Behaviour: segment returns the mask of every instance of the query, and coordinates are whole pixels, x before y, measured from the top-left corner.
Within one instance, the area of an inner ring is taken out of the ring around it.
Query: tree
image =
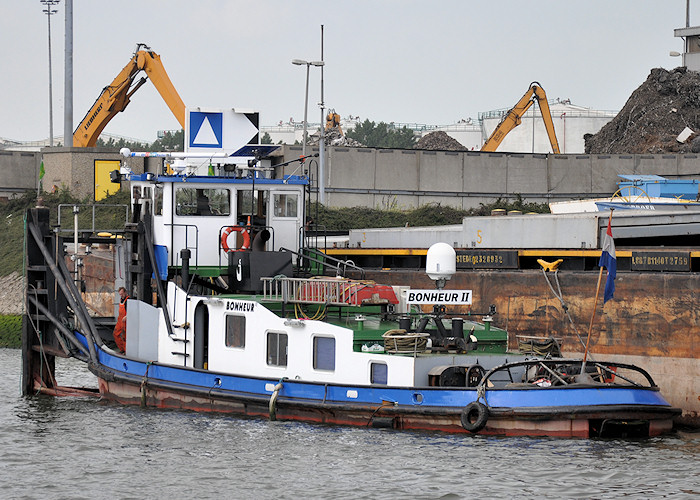
[[[347,137],[355,140],[367,147],[410,149],[415,145],[416,140],[413,131],[404,126],[398,130],[393,124],[382,123],[376,124],[367,119],[359,124],[353,129],[346,133]]]
[[[121,138],[117,141],[114,140],[114,138],[109,138],[109,140],[105,142],[102,138],[98,138],[96,145],[98,147],[105,147],[109,148],[120,149],[126,147],[132,150],[137,150],[146,148],[149,145],[146,143],[134,142]]]
[[[175,132],[167,131],[164,133],[163,137],[157,140],[149,146],[149,151],[184,151],[184,130],[181,129]]]
[[[260,143],[263,144],[272,144],[272,140],[271,137],[268,132],[266,132],[262,135]]]

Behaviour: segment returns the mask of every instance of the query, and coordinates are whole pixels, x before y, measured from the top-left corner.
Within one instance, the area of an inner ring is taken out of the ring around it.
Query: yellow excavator
[[[505,116],[490,136],[480,151],[495,151],[509,132],[517,126],[521,124],[522,117],[536,100],[539,105],[546,130],[548,135],[552,150],[556,154],[560,153],[559,145],[556,136],[553,122],[545,91],[538,82],[532,82],[527,92]]]
[[[327,131],[333,128],[337,127],[340,134],[342,137],[343,133],[340,123],[341,119],[340,114],[336,113],[334,109],[330,109],[326,117],[326,121],[325,130]]]
[[[73,137],[73,147],[90,147],[95,146],[100,133],[114,116],[125,109],[129,103],[132,95],[150,78],[152,82],[182,127],[185,128],[185,105],[174,87],[165,70],[158,55],[144,44],[138,44],[136,50],[128,64],[121,71],[110,85],[106,86],[74,132]],[[134,79],[141,70],[146,73],[138,82],[134,83]]]

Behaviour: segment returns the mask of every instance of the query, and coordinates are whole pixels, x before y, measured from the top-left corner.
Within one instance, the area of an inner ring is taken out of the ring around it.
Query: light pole
[[[57,13],[57,10],[51,8],[55,5],[58,4],[60,0],[39,0],[46,8],[42,11],[47,14],[48,26],[48,57],[49,79],[49,132],[50,146],[53,147],[53,118],[52,95],[52,67],[51,44],[51,15]]]
[[[315,66],[320,67],[324,65],[324,61],[308,61],[297,59],[293,59],[291,64],[298,65],[306,65],[306,78],[304,116],[303,133],[302,156],[306,157],[307,129],[307,122],[308,100],[309,76],[309,72],[310,66]],[[321,125],[323,128],[323,123]]]

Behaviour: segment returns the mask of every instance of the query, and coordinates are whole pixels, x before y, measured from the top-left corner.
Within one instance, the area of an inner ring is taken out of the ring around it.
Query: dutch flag
[[[615,287],[614,281],[616,276],[616,256],[614,240],[613,241],[611,226],[611,219],[609,219],[606,233],[604,237],[602,248],[602,252],[599,263],[599,267],[605,267],[608,272],[605,286],[604,297],[604,303],[613,298]]]

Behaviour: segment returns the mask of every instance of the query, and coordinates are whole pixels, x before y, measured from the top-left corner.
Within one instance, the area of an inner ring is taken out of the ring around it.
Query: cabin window
[[[226,315],[226,347],[245,348],[245,327],[246,325],[245,316],[231,315]]]
[[[160,183],[154,186],[154,194],[155,192],[154,201],[154,215],[163,215],[163,187]]]
[[[333,371],[335,368],[335,338],[329,337],[314,337],[313,342],[313,368],[319,370],[328,370]]]
[[[297,217],[297,204],[298,196],[295,194],[273,194],[274,210],[274,217]]]
[[[239,224],[243,224],[247,223],[247,217],[251,216],[251,223],[255,225],[266,225],[267,221],[267,205],[269,192],[264,190],[256,190],[254,197],[251,189],[237,191],[237,211]]]
[[[176,214],[183,216],[226,216],[230,215],[230,193],[228,189],[211,189],[189,188],[177,188],[175,201],[176,203]]]
[[[387,385],[388,377],[388,366],[384,363],[370,363],[370,383],[375,384]]]
[[[286,333],[272,332],[267,332],[267,365],[287,367],[287,351],[288,337]]]

